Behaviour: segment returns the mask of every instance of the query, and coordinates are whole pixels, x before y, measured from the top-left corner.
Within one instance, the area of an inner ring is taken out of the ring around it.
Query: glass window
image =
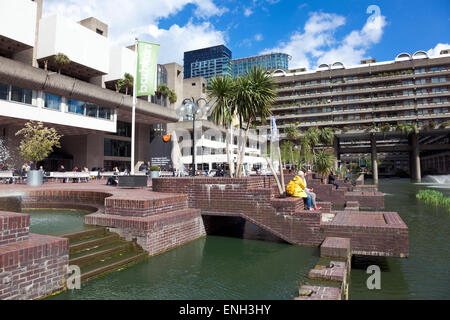
[[[105,139],[104,142],[104,155],[106,156],[123,157],[131,157],[131,142],[127,141],[122,141],[109,139]]]
[[[118,121],[117,122],[117,131],[116,135],[126,137],[131,137],[131,124],[129,123]]]
[[[9,85],[1,83],[0,84],[0,99],[4,100],[8,100],[9,98],[8,93],[9,89]]]
[[[68,105],[68,112],[84,115],[85,114],[86,104],[85,102],[80,101],[72,99],[70,99]]]
[[[52,109],[55,110],[60,110],[61,98],[60,96],[54,95],[47,93],[45,93],[44,106],[46,108]]]
[[[94,104],[87,103],[86,114],[87,116],[92,117],[98,117],[97,113],[98,111],[98,106]]]
[[[99,112],[98,116],[99,118],[111,120],[112,116],[112,112],[110,108],[103,107],[99,107]]]
[[[32,90],[28,89],[24,89],[20,87],[15,86],[11,86],[11,101],[19,102],[21,103],[32,104]]]

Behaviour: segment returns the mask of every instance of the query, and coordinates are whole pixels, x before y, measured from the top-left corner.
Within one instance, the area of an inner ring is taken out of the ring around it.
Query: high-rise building
[[[245,75],[249,69],[253,68],[254,66],[263,68],[263,70],[274,70],[278,69],[289,70],[289,61],[292,57],[287,54],[283,53],[270,53],[266,54],[254,56],[235,59],[232,60],[233,76],[234,77]]]
[[[290,126],[295,126],[301,131],[314,127],[332,127],[336,136],[334,149],[337,157],[343,162],[373,158],[376,154],[388,171],[402,170],[410,173],[414,179],[420,180],[421,172],[450,172],[450,129],[450,54],[444,49],[438,57],[429,57],[425,51],[419,51],[413,54],[401,53],[392,61],[377,62],[373,59],[361,61],[361,65],[347,66],[340,62],[320,65],[316,70],[299,69],[286,71],[277,70],[272,73],[277,85],[277,95],[272,110],[282,137],[287,138],[283,131]],[[441,160],[432,165],[426,160],[430,157]],[[261,124],[259,128],[268,128],[269,126]],[[447,155],[442,154],[447,150]]]
[[[231,65],[232,53],[228,48],[222,45],[190,51],[184,53],[184,79],[199,77],[202,77],[208,80],[211,78],[218,76],[232,76],[232,67]]]

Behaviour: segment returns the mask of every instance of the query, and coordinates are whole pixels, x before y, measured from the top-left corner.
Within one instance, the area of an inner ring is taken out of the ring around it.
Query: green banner
[[[138,44],[137,74],[136,83],[136,96],[145,96],[154,95],[156,90],[157,82],[157,64],[160,46],[159,44],[155,44],[146,42],[141,42],[141,40]]]

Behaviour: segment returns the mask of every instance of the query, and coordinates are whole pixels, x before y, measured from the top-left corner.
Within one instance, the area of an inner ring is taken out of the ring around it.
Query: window
[[[103,31],[97,28],[96,29],[96,33],[100,35],[103,35]]]
[[[61,98],[60,96],[53,95],[45,92],[44,107],[47,108],[54,110],[60,110]]]
[[[32,104],[32,90],[28,89],[24,89],[16,86],[11,86],[11,101],[19,102],[28,104]]]
[[[86,115],[90,117],[97,117],[98,107],[97,105],[88,103],[87,106],[86,111]]]
[[[5,100],[9,100],[9,85],[1,83],[0,84],[0,99]]]
[[[112,112],[110,108],[103,107],[99,107],[98,117],[104,119],[111,120],[112,118]]]
[[[414,73],[417,74],[423,73],[426,72],[425,68],[418,68],[420,69],[415,69]]]
[[[131,157],[131,142],[127,141],[122,141],[109,139],[105,139],[104,142],[104,156],[125,157]]]
[[[422,84],[426,84],[426,79],[424,78],[420,79],[416,79],[415,81],[415,84],[420,84],[418,85]]]
[[[118,136],[127,137],[131,137],[131,124],[129,123],[124,122],[120,121],[117,121],[117,126],[116,135]]]
[[[72,99],[70,99],[68,103],[68,112],[84,115],[85,113],[86,107],[86,103],[84,102]]]

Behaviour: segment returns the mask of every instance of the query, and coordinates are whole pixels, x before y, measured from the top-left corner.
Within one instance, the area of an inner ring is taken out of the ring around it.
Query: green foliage
[[[63,135],[58,134],[54,128],[48,128],[44,126],[42,122],[30,121],[26,123],[24,128],[15,133],[16,136],[20,135],[23,136],[18,149],[21,156],[27,161],[32,161],[36,163],[45,159],[52,152],[54,147],[60,148],[60,139]]]
[[[436,206],[441,206],[445,207],[450,213],[450,197],[446,197],[440,192],[433,190],[420,190],[418,194],[417,193],[416,198],[423,201],[428,204],[430,204]]]
[[[61,73],[61,69],[67,65],[71,62],[67,55],[66,55],[62,53],[57,53],[59,54],[55,55],[54,60],[56,64],[58,67],[58,71],[59,75]]]
[[[169,101],[171,104],[176,102],[178,99],[177,95],[176,95],[175,91],[171,90],[166,84],[162,83],[163,84],[158,85],[157,89],[155,93],[158,98],[164,97],[165,98],[169,98]]]
[[[326,151],[320,151],[315,155],[313,163],[314,171],[321,175],[324,179],[327,175],[329,175],[332,170],[334,166],[334,163],[336,159],[334,156]]]
[[[232,79],[229,77],[215,77],[209,80],[207,91],[208,99],[214,102],[212,111],[211,116],[215,124],[225,126],[223,127],[228,128],[231,122],[232,118],[232,111],[233,97],[232,93],[234,84]]]
[[[334,134],[332,129],[327,127],[327,128],[320,129],[318,133],[319,137],[319,142],[325,146],[332,145],[334,141]]]
[[[176,102],[178,99],[177,95],[176,95],[175,91],[171,90],[168,96],[169,100],[169,101],[171,104],[176,103]]]
[[[153,165],[150,167],[150,171],[160,171],[160,169],[157,165]]]
[[[125,85],[124,79],[119,79],[115,85],[116,89],[116,92],[120,92],[122,89],[123,87],[124,89]]]
[[[299,131],[297,127],[291,125],[291,126],[286,127],[284,130],[285,134],[286,134],[286,138],[290,140],[298,140],[300,132]]]

